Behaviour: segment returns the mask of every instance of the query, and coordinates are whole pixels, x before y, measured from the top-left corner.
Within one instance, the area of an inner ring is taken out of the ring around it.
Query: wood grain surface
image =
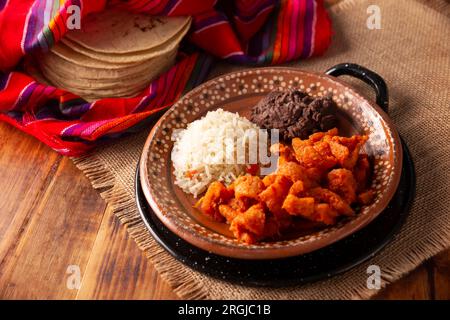
[[[160,279],[157,273],[103,201],[84,176],[68,158],[59,155],[35,139],[4,123],[0,124],[0,299],[178,299],[169,286]],[[431,259],[403,278],[380,292],[376,299],[450,299],[450,250]],[[66,272],[70,266],[79,266],[82,282],[78,289],[66,285],[71,274]]]
[[[177,297],[160,277],[122,226],[84,176],[68,158],[61,156],[33,138],[4,123],[0,123],[0,299],[177,299]],[[397,282],[380,291],[374,299],[450,299],[450,249],[427,261]],[[81,279],[79,286],[68,285],[71,275],[71,265],[79,268]],[[341,0],[325,0],[330,5]]]

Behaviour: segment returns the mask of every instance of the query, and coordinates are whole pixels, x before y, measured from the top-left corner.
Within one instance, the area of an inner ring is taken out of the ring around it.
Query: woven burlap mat
[[[149,234],[140,220],[134,201],[133,190],[135,170],[148,130],[128,137],[101,148],[89,157],[74,160],[78,166],[91,180],[94,187],[102,191],[102,196],[113,208],[116,214],[140,247],[181,298],[240,299],[329,299],[368,298],[378,291],[367,289],[367,266],[373,264],[380,266],[382,274],[382,286],[389,284],[413,269],[425,260],[450,246],[450,125],[450,53],[448,7],[445,2],[400,0],[355,1],[349,0],[338,3],[330,9],[335,31],[332,45],[325,56],[292,64],[306,70],[323,71],[339,62],[354,62],[368,67],[383,76],[390,88],[390,114],[409,147],[415,162],[417,177],[417,191],[410,215],[398,235],[384,250],[369,261],[339,276],[323,281],[302,286],[280,289],[258,288],[235,285],[213,279],[193,271],[177,261],[162,249]],[[370,30],[366,24],[368,16],[367,9],[373,3],[381,8],[381,30]],[[371,90],[350,79],[344,78],[369,98],[374,98]],[[220,65],[213,72],[212,76],[240,68],[235,66]]]

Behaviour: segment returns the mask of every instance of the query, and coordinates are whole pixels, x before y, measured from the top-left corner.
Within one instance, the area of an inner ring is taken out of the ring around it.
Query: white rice
[[[259,127],[253,123],[237,114],[225,111],[221,109],[208,112],[204,117],[189,124],[186,129],[178,131],[172,138],[175,141],[171,156],[174,168],[175,183],[186,192],[192,194],[196,197],[207,189],[208,185],[214,181],[222,181],[226,184],[230,183],[240,175],[244,173],[246,168],[245,161],[236,161],[236,146],[244,146],[247,150],[248,140],[248,133],[257,133]]]

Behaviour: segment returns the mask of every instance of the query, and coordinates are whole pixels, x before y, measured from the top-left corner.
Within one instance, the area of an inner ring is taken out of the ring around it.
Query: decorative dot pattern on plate
[[[358,225],[377,206],[393,182],[394,170],[394,164],[397,157],[394,134],[382,116],[361,96],[338,81],[324,75],[307,73],[298,70],[283,68],[263,68],[237,72],[214,79],[188,93],[175,104],[163,117],[160,121],[161,125],[155,128],[151,139],[147,161],[148,189],[157,204],[159,211],[179,228],[189,233],[195,233],[204,240],[222,245],[238,248],[254,249],[269,248],[279,248],[312,242],[331,236],[345,225]],[[373,160],[374,166],[373,181],[372,185],[376,192],[374,204],[362,208],[358,214],[353,217],[342,220],[335,225],[314,233],[291,240],[259,243],[251,246],[240,243],[234,239],[215,232],[201,224],[189,213],[189,209],[177,198],[173,181],[170,154],[173,144],[171,137],[174,130],[185,128],[189,122],[196,120],[211,110],[219,108],[226,108],[228,103],[257,95],[261,97],[270,92],[277,89],[283,90],[293,87],[306,91],[313,96],[320,96],[331,94],[339,109],[350,118],[360,134],[366,134],[370,137],[367,143],[366,151]]]

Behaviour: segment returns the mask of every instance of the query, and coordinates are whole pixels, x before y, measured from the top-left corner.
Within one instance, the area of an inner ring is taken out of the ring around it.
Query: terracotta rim
[[[153,127],[145,143],[139,166],[141,181],[145,197],[159,219],[174,233],[191,244],[203,249],[220,255],[244,259],[266,259],[283,258],[298,255],[316,250],[335,242],[349,235],[366,226],[381,213],[391,200],[398,186],[400,180],[403,157],[400,138],[396,129],[389,117],[380,107],[364,98],[346,83],[334,77],[318,73],[302,71],[296,68],[280,67],[268,67],[270,68],[247,69],[234,72],[220,76],[206,82],[189,92],[170,108]],[[246,246],[230,245],[219,240],[215,241],[201,235],[190,229],[183,227],[164,213],[151,190],[147,162],[149,155],[151,143],[158,129],[167,119],[172,111],[179,107],[180,102],[196,95],[204,89],[222,78],[239,74],[256,72],[258,70],[263,73],[272,71],[293,73],[302,76],[307,76],[333,83],[346,89],[352,97],[362,100],[382,118],[392,138],[391,148],[393,156],[393,164],[392,173],[387,188],[383,191],[378,205],[365,215],[359,214],[353,220],[335,225],[323,236],[293,245],[282,245],[271,247]]]

